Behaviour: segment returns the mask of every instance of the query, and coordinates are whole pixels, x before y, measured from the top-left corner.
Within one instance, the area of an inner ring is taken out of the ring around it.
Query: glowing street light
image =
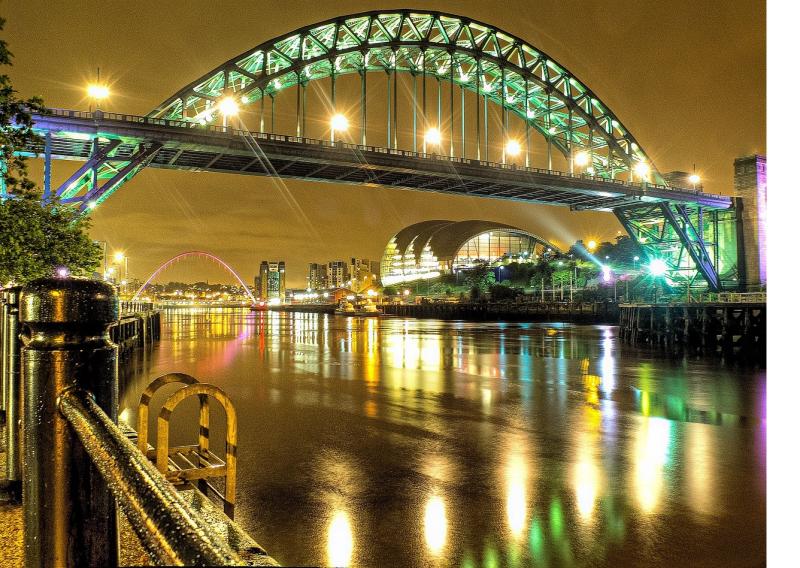
[[[689,176],[689,181],[694,185],[698,184],[700,181],[700,176],[696,174],[693,174]]]
[[[441,134],[438,128],[432,127],[427,130],[424,135],[424,142],[433,146],[439,146],[441,143]]]
[[[346,131],[349,127],[349,121],[343,114],[337,113],[332,116],[331,121],[331,129],[334,131],[342,132]]]
[[[594,252],[597,248],[597,242],[594,240],[589,240],[587,244],[587,248],[590,252]]]
[[[580,151],[574,155],[574,164],[580,167],[584,167],[588,165],[590,161],[590,157],[588,153],[584,151]]]
[[[521,151],[521,147],[519,143],[515,140],[509,140],[506,144],[505,150],[507,155],[514,157],[519,155]]]
[[[110,94],[109,88],[107,86],[99,84],[90,84],[87,88],[87,93],[89,97],[96,101],[104,100],[108,98]]]
[[[653,276],[661,276],[665,274],[667,270],[667,266],[665,262],[661,259],[656,258],[651,261],[649,265],[649,270]]]
[[[87,94],[90,99],[94,101],[97,108],[99,106],[100,101],[107,99],[110,95],[110,91],[108,87],[100,82],[100,70],[98,66],[97,71],[97,77],[95,82],[87,86]],[[91,103],[89,111],[91,112]]]
[[[233,97],[228,96],[221,100],[218,106],[219,110],[223,115],[224,117],[233,116],[237,115],[239,111],[239,105]]]
[[[124,261],[125,257],[124,252],[120,251],[115,251],[113,259],[116,264],[120,264]]]
[[[634,171],[642,180],[646,180],[650,173],[650,167],[647,163],[643,161],[638,161],[634,167]]]
[[[349,121],[346,116],[340,113],[335,113],[331,118],[330,124],[331,128],[330,133],[330,141],[333,142],[335,141],[335,132],[345,132],[349,127]]]

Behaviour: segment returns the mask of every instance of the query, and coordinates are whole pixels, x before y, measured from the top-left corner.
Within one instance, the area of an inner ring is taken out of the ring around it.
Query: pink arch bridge
[[[193,257],[206,258],[216,262],[229,272],[238,281],[254,304],[256,300],[249,288],[235,270],[220,258],[208,252],[202,251],[188,251],[179,254],[166,261],[156,269],[137,291],[132,299],[136,301],[151,281],[165,270],[177,262],[188,257]]]

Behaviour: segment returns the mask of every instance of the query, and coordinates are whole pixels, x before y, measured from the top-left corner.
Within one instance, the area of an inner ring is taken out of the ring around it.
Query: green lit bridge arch
[[[394,101],[394,118],[389,107],[387,121],[387,147],[397,148],[397,72],[403,72],[422,79],[422,129],[417,132],[417,88],[415,79],[413,113],[413,148],[416,152],[418,139],[432,122],[426,111],[426,83],[435,78],[437,85],[437,127],[441,129],[441,81],[451,82],[450,155],[455,155],[455,121],[453,117],[453,91],[457,85],[461,90],[461,156],[465,157],[463,90],[472,91],[483,102],[483,137],[481,133],[480,100],[477,105],[476,157],[486,159],[489,151],[487,102],[492,102],[502,109],[504,138],[510,112],[524,120],[526,165],[528,165],[531,128],[545,138],[549,157],[553,147],[563,155],[573,173],[578,153],[584,169],[596,175],[613,179],[623,173],[631,180],[639,163],[638,173],[658,184],[665,182],[639,144],[612,111],[582,82],[547,54],[519,38],[487,24],[452,14],[402,10],[373,12],[344,16],[306,27],[265,42],[220,65],[164,101],[150,116],[208,124],[219,118],[221,100],[232,95],[239,104],[250,105],[261,101],[261,131],[264,124],[264,98],[274,105],[276,96],[298,85],[297,136],[303,135],[299,89],[305,102],[305,86],[312,81],[329,78],[331,85],[330,106],[336,110],[336,77],[359,73],[362,83],[361,112],[361,144],[366,145],[366,108],[365,85],[367,72],[381,72],[387,74],[387,107]],[[390,91],[394,78],[394,97]],[[551,157],[547,169],[553,169]]]
[[[28,155],[45,155],[45,200],[56,198],[90,212],[145,167],[233,173],[396,188],[566,206],[573,210],[612,211],[647,257],[665,261],[667,282],[677,286],[717,289],[737,287],[738,255],[737,210],[731,198],[668,185],[643,149],[615,115],[583,82],[539,49],[510,34],[467,18],[442,13],[399,10],[345,16],[307,27],[266,42],[234,58],[187,85],[146,116],[60,110],[34,117],[35,128],[44,138],[43,144],[22,151]],[[310,83],[328,80],[331,94],[321,105],[325,121],[344,108],[360,108],[360,144],[309,137],[306,131],[306,88]],[[386,76],[385,145],[367,145],[367,74]],[[295,125],[288,134],[275,129],[275,103],[281,94],[295,97]],[[57,187],[51,186],[50,165],[52,158],[83,161],[75,173]],[[403,118],[410,128],[398,129],[398,76],[413,82],[412,101]],[[337,77],[361,77],[360,102],[337,100]],[[524,127],[524,156],[506,156],[506,143],[520,128]],[[531,132],[546,146],[546,163],[531,164]],[[449,144],[427,144],[423,132],[433,126]],[[465,93],[470,99],[475,132],[465,132]],[[240,111],[235,119],[221,112],[227,102]],[[442,112],[442,92],[449,96],[449,120]],[[428,87],[435,89],[435,111],[428,108]],[[501,121],[489,120],[489,105],[501,112]],[[456,133],[456,92],[460,103],[460,132]],[[399,130],[409,146],[398,146]],[[554,168],[552,151],[564,166]],[[258,127],[246,123],[256,115]]]

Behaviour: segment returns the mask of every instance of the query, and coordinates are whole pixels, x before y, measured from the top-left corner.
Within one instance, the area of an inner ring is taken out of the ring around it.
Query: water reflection
[[[441,496],[435,495],[430,497],[425,506],[424,521],[424,527],[425,541],[429,550],[435,555],[439,555],[445,546],[447,534],[447,519],[445,511],[445,505]]]
[[[327,564],[331,566],[350,566],[352,560],[353,544],[353,534],[349,518],[346,512],[339,510],[334,513],[328,528],[327,550],[328,554]]]
[[[170,371],[186,372],[224,388],[235,402],[240,426],[237,518],[282,564],[516,566],[541,565],[617,565],[621,559],[637,565],[730,565],[724,551],[738,550],[735,562],[761,565],[764,556],[765,418],[763,374],[720,367],[709,361],[677,362],[620,346],[613,327],[447,322],[424,320],[342,318],[313,314],[174,310],[165,314],[162,340],[148,357],[134,355],[127,372],[121,408],[130,422],[146,379]],[[184,426],[188,436],[196,437],[194,416]],[[175,416],[176,437],[181,435],[181,419]]]
[[[637,430],[635,450],[636,475],[635,482],[639,505],[641,510],[646,513],[652,513],[657,511],[661,504],[660,499],[665,472],[664,467],[667,462],[671,445],[671,433],[672,425],[670,421],[660,418],[644,418],[642,427]]]

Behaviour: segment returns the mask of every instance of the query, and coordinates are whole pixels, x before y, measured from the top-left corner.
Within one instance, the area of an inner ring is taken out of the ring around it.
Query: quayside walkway
[[[118,424],[118,369],[121,349],[147,345],[159,337],[159,316],[150,306],[129,305],[123,315],[113,287],[101,282],[68,278],[35,280],[24,287],[0,291],[0,383],[2,387],[0,422],[0,534],[3,544],[2,566],[19,567],[149,565],[278,565],[234,520],[237,425],[232,403],[219,388],[176,372],[156,378],[142,394],[137,431]],[[186,398],[200,399],[198,445],[169,447],[169,420],[173,409]],[[212,397],[221,404],[226,414],[225,458],[217,457],[209,447],[209,401]],[[184,385],[169,396],[159,412],[156,447],[149,446],[146,427],[151,394],[161,386],[179,382]]]

